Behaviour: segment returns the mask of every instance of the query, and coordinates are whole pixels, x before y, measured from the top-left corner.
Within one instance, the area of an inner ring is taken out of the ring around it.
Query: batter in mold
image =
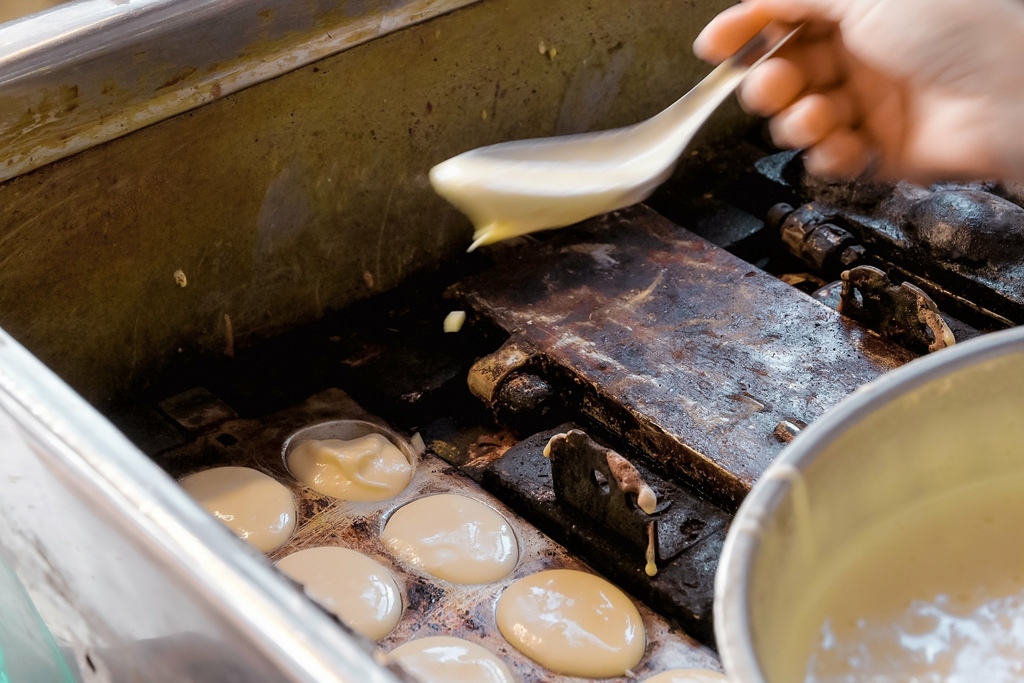
[[[515,648],[534,661],[556,673],[587,678],[606,678],[626,675],[642,661],[646,645],[645,629],[638,610],[622,591],[603,578],[577,570],[557,569],[539,572],[516,581],[505,590],[497,603],[496,618],[500,632]]]
[[[441,494],[418,499],[398,509],[387,523],[381,538],[385,544],[400,560],[442,580],[463,584],[479,584],[499,581],[513,571],[518,559],[518,545],[514,534],[503,516],[488,506],[474,499],[454,494]]]
[[[407,456],[382,434],[372,433],[352,440],[331,439],[303,441],[288,454],[287,461],[289,470],[299,481],[320,493],[342,500],[360,502],[378,502],[391,499],[406,489],[411,479],[414,470]]]
[[[389,654],[389,659],[400,664],[406,671],[424,683],[515,683],[515,678],[505,664],[495,655],[480,645],[455,637],[438,636],[412,640],[398,647]]]
[[[294,498],[288,488],[269,476],[252,468],[229,466],[209,469],[187,476],[180,481],[181,486],[202,506],[242,539],[263,552],[269,552],[283,545],[292,534],[296,521],[296,510]]]
[[[302,585],[310,596],[336,615],[351,628],[371,640],[379,640],[388,635],[399,622],[403,609],[401,592],[390,571],[378,562],[354,550],[336,547],[319,547],[302,550],[287,556],[276,564],[279,569]]]

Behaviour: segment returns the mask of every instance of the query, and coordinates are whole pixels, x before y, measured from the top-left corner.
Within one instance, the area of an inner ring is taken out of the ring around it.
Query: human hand
[[[806,148],[806,167],[814,174],[836,177],[856,177],[870,171],[884,178],[928,182],[941,179],[994,177],[1024,181],[1024,69],[1024,3],[1015,0],[752,0],[726,9],[707,26],[694,43],[695,54],[709,62],[721,62],[772,20],[787,23],[808,22],[802,31],[776,55],[750,73],[739,90],[740,101],[749,112],[770,117],[772,139],[781,147]]]

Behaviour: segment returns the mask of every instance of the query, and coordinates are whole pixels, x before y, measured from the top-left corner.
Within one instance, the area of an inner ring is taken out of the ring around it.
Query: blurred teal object
[[[0,560],[0,683],[74,683],[75,679],[68,668],[53,639],[27,593],[15,574],[4,562]]]

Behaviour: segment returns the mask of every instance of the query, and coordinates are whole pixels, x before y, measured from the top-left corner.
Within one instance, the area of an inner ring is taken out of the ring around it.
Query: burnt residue
[[[440,602],[445,594],[444,588],[435,582],[421,577],[417,577],[407,583],[406,588],[407,609],[417,612],[425,612]]]
[[[204,388],[196,387],[159,402],[160,409],[176,422],[182,428],[191,433],[199,433],[228,420],[238,417],[233,409]],[[216,438],[224,445],[234,445],[224,440],[234,438],[228,433]]]
[[[185,67],[180,70],[171,76],[162,84],[156,87],[156,91],[167,89],[179,84],[187,79],[198,71],[198,67]]]
[[[851,322],[776,279],[677,226],[642,205],[589,221],[540,243],[504,250],[495,269],[460,282],[451,291],[462,303],[506,330],[513,338],[537,349],[546,374],[542,375],[576,411],[579,419],[638,448],[669,471],[687,478],[708,497],[734,506],[782,448],[773,431],[783,418],[811,422],[858,386],[910,360],[914,355]]]

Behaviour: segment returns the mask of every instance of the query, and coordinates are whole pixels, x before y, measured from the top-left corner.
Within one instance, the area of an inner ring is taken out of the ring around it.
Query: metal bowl
[[[792,673],[782,676],[780,654],[788,646],[786,625],[803,591],[815,575],[816,562],[805,549],[812,546],[817,557],[830,557],[856,534],[924,498],[948,489],[1024,471],[1024,327],[992,334],[915,361],[861,388],[800,434],[773,463],[742,504],[727,538],[716,578],[715,627],[720,654],[731,681],[738,683],[793,683]]]

